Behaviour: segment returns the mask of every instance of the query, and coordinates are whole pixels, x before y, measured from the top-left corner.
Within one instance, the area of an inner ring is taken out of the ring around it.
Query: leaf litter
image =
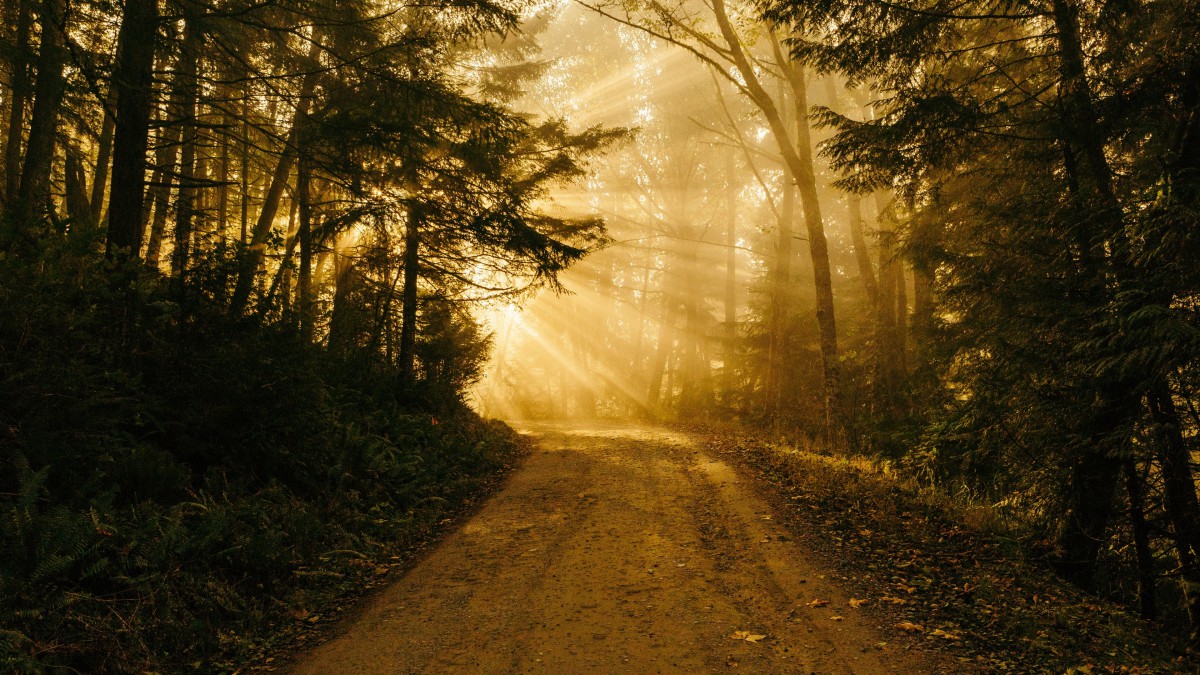
[[[858,592],[849,606],[886,615],[902,640],[921,639],[926,645],[955,654],[965,670],[1079,673],[1159,673],[1200,672],[1198,658],[1182,641],[1139,620],[1120,607],[1081,592],[1058,578],[1047,564],[1024,560],[1011,538],[974,530],[954,520],[951,513],[891,478],[843,460],[806,453],[781,444],[721,433],[709,435],[709,446],[736,465],[748,466],[769,484],[778,505],[773,519],[792,530],[791,534],[844,578],[853,581]],[[829,601],[816,598],[806,604],[813,608],[827,606]]]

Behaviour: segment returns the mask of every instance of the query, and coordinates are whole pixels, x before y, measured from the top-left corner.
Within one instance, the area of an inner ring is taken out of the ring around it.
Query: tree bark
[[[241,315],[248,303],[258,271],[265,254],[265,243],[273,225],[287,181],[295,165],[298,155],[299,132],[309,108],[318,72],[314,66],[303,78],[298,96],[297,106],[293,115],[291,127],[264,197],[261,211],[247,242],[231,302],[231,312],[235,315]],[[316,64],[319,48],[315,40],[308,56],[309,63]]]
[[[1152,620],[1158,617],[1155,595],[1156,578],[1152,551],[1150,545],[1148,526],[1145,518],[1144,487],[1142,479],[1138,474],[1135,460],[1131,458],[1123,463],[1125,483],[1130,510],[1129,514],[1138,573],[1138,590],[1140,615],[1143,619]]]
[[[297,307],[299,313],[301,336],[305,344],[311,344],[314,336],[314,325],[312,289],[312,258],[313,248],[311,190],[311,167],[308,159],[302,158],[299,163],[296,191],[299,202],[299,230],[298,235],[300,252],[297,294]]]
[[[725,342],[723,352],[722,387],[724,404],[730,405],[734,389],[734,366],[737,344],[737,309],[736,305],[737,271],[736,247],[737,241],[736,227],[737,215],[737,192],[733,189],[734,181],[734,162],[731,153],[726,159],[726,188],[727,208],[724,298],[724,316]]]
[[[780,407],[782,403],[784,351],[792,274],[791,267],[793,256],[793,233],[792,226],[795,208],[795,189],[791,171],[785,165],[779,212],[774,266],[772,270],[770,308],[770,320],[768,336],[767,389],[767,400],[769,413],[772,418],[777,418],[781,412]]]
[[[1073,135],[1072,143],[1082,149],[1084,160],[1093,183],[1094,190],[1108,221],[1121,218],[1119,204],[1112,183],[1112,171],[1104,152],[1104,136],[1100,128],[1090,87],[1086,79],[1085,57],[1079,34],[1077,0],[1052,0],[1051,7],[1060,49],[1060,70],[1063,80],[1064,98],[1070,123],[1067,128]]]
[[[850,223],[851,237],[861,282],[867,295],[868,301],[872,309],[879,306],[879,288],[870,254],[870,249],[865,234],[864,228],[865,224],[862,211],[862,197],[856,194],[849,194]]]
[[[224,245],[227,240],[226,236],[228,231],[230,154],[230,142],[228,131],[233,125],[230,115],[226,114],[222,118],[222,125],[224,132],[220,140],[221,144],[217,172],[218,191],[217,210],[217,230],[220,236],[219,241]]]
[[[831,447],[837,444],[844,428],[840,407],[837,336],[828,247],[816,184],[808,121],[807,90],[801,65],[778,56],[779,65],[784,71],[791,86],[797,118],[794,142],[776,106],[759,81],[756,70],[746,54],[726,12],[724,0],[713,0],[714,14],[723,38],[728,46],[730,55],[745,83],[746,92],[762,113],[796,182],[803,210],[816,291],[816,314],[822,363],[826,441]],[[777,40],[773,40],[776,51],[780,52]]]
[[[196,17],[187,15],[184,21],[184,37],[178,62],[175,85],[178,95],[179,106],[176,112],[176,119],[182,125],[179,170],[179,181],[176,195],[174,245],[172,256],[172,277],[176,298],[183,298],[187,283],[187,271],[190,260],[193,223],[196,211],[197,188],[196,165],[196,150],[198,135],[198,73],[199,55],[204,41]]]
[[[1082,216],[1092,226],[1084,239],[1086,255],[1107,264],[1106,270],[1093,272],[1113,277],[1119,285],[1128,279],[1129,251],[1120,204],[1113,185],[1112,171],[1105,154],[1105,138],[1101,130],[1086,75],[1085,55],[1080,41],[1077,0],[1051,0],[1051,12],[1058,44],[1064,108],[1064,124],[1071,147],[1080,149],[1088,181],[1086,190],[1080,189]],[[1092,589],[1096,559],[1112,509],[1112,484],[1116,481],[1117,463],[1106,450],[1123,423],[1138,414],[1141,383],[1126,380],[1108,381],[1095,382],[1097,401],[1088,441],[1077,452],[1068,499],[1067,517],[1060,540],[1065,555],[1059,569],[1064,576],[1085,589]],[[1095,302],[1100,306],[1113,302],[1111,284],[1096,282],[1106,288]],[[1074,162],[1069,148],[1066,154],[1068,162]]]
[[[1194,633],[1200,632],[1200,503],[1197,499],[1196,486],[1190,463],[1190,453],[1182,434],[1182,428],[1171,392],[1166,382],[1158,381],[1152,385],[1147,398],[1151,415],[1160,434],[1159,453],[1165,496],[1165,506],[1170,523],[1180,566],[1186,605]]]
[[[876,318],[876,348],[874,369],[874,406],[876,414],[886,418],[895,413],[895,394],[898,383],[897,362],[896,353],[898,349],[897,339],[898,327],[896,312],[898,302],[897,265],[894,243],[895,232],[891,225],[894,217],[888,212],[887,203],[876,194],[879,234],[878,243],[879,294],[875,310]]]
[[[67,0],[43,0],[40,21],[40,47],[34,91],[34,101],[17,199],[19,214],[26,220],[50,212],[51,188],[51,172],[57,140],[60,112],[65,90],[64,68],[67,55],[65,30],[68,7]]]
[[[86,180],[78,151],[74,148],[68,147],[65,155],[64,178],[64,185],[67,213],[71,221],[69,234],[73,239],[89,232],[92,228],[89,203],[86,194]]]
[[[1112,502],[1120,469],[1119,463],[1110,456],[1103,446],[1092,446],[1079,452],[1072,466],[1064,524],[1058,541],[1063,553],[1057,565],[1059,574],[1072,583],[1088,591],[1095,591],[1094,574],[1101,545],[1107,540],[1107,529],[1112,511]]]
[[[415,361],[416,327],[418,304],[419,259],[419,231],[423,216],[421,206],[414,204],[409,209],[405,232],[405,247],[403,257],[403,268],[404,274],[402,292],[401,330],[398,366],[401,374],[402,382],[411,383],[415,380]]]
[[[20,182],[22,150],[22,137],[25,126],[25,111],[30,93],[30,36],[32,24],[31,0],[19,0],[10,6],[15,10],[13,17],[5,17],[11,20],[14,27],[14,52],[11,64],[10,84],[11,89],[4,157],[5,178],[4,193],[6,202],[11,204],[17,199]]]
[[[115,119],[117,100],[117,88],[110,83],[109,93],[105,100],[103,121],[100,135],[98,141],[97,154],[90,194],[90,219],[93,224],[98,225],[102,223],[104,214],[104,201],[108,187],[109,175],[112,162],[112,149],[115,130]],[[117,63],[121,62],[120,54],[121,50],[118,45]]]
[[[109,220],[107,250],[109,256],[124,255],[134,258],[138,255],[143,224],[143,209],[146,157],[152,102],[154,48],[157,19],[157,4],[155,0],[127,0],[119,38],[122,45],[112,85],[116,92],[116,116],[113,137],[113,166],[111,186],[109,192]]]

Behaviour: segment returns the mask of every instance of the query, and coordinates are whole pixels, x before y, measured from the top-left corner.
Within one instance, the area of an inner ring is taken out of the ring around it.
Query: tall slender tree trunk
[[[59,125],[60,111],[65,91],[66,34],[67,0],[43,0],[40,21],[40,47],[34,91],[34,101],[17,199],[19,213],[26,219],[51,212],[51,176]]]
[[[97,152],[90,198],[90,219],[92,223],[98,225],[102,223],[104,214],[104,201],[107,191],[112,159],[112,149],[115,130],[115,120],[118,93],[116,87],[110,84],[109,92],[104,104],[104,113],[102,126],[98,141]],[[121,63],[121,49],[118,45],[117,62]]]
[[[415,362],[416,324],[418,307],[419,255],[420,229],[423,217],[421,206],[413,204],[409,209],[405,232],[405,247],[403,257],[403,268],[404,274],[402,292],[401,330],[398,366],[403,380],[411,384],[415,379]]]
[[[299,163],[296,191],[299,202],[299,230],[298,234],[300,253],[296,304],[299,312],[301,336],[305,344],[311,344],[314,336],[314,312],[312,292],[312,265],[313,243],[311,193],[311,167],[308,159],[302,158]]]
[[[836,445],[844,427],[840,409],[840,392],[838,370],[838,348],[829,254],[814,172],[808,120],[808,105],[803,76],[798,65],[793,65],[793,84],[797,114],[797,131],[796,152],[800,165],[807,170],[796,174],[798,191],[803,209],[816,290],[816,312],[822,361],[826,434],[826,440],[830,447]]]
[[[876,414],[887,418],[895,414],[895,393],[898,385],[897,360],[896,353],[899,347],[897,338],[898,330],[896,311],[898,302],[897,265],[894,242],[893,216],[889,212],[885,203],[877,193],[875,199],[877,203],[879,291],[875,308],[876,320],[876,348],[874,369],[874,406]]]
[[[895,371],[899,378],[898,385],[902,382],[907,374],[908,324],[908,306],[907,281],[903,261],[893,247],[895,255],[896,295],[895,315],[896,319],[895,350]]]
[[[768,336],[767,399],[771,418],[778,418],[781,413],[780,407],[783,399],[786,333],[790,306],[794,233],[792,228],[795,209],[795,189],[790,170],[785,166],[779,212],[774,266],[772,270],[770,308],[770,320]]]
[[[65,153],[64,182],[65,198],[68,215],[71,221],[70,228],[70,236],[74,238],[92,231],[89,202],[86,193],[86,179],[78,149],[68,146]]]
[[[851,236],[856,262],[859,269],[860,279],[866,293],[869,304],[873,308],[878,307],[879,301],[879,287],[871,257],[869,244],[865,235],[865,222],[863,217],[862,200],[861,196],[852,193],[849,197],[849,215]]]
[[[650,364],[646,401],[646,411],[649,416],[657,417],[664,407],[663,402],[664,379],[668,380],[665,387],[668,398],[672,389],[668,372],[677,332],[675,325],[676,315],[681,304],[680,297],[681,278],[677,261],[679,254],[675,251],[671,262],[664,266],[661,286],[663,307],[656,345]]]
[[[794,139],[774,102],[759,82],[756,68],[746,54],[727,14],[724,0],[713,0],[713,11],[720,31],[729,49],[729,54],[744,82],[747,93],[762,113],[796,182],[804,214],[805,227],[813,269],[816,300],[816,315],[822,364],[826,442],[831,446],[838,444],[845,426],[840,407],[837,336],[828,246],[816,183],[808,119],[807,89],[801,64],[783,58],[777,39],[773,41],[777,60],[789,81],[793,95],[797,119]]]
[[[928,366],[931,356],[929,352],[933,335],[933,298],[934,274],[928,265],[918,264],[913,269],[914,287],[912,321],[910,331],[913,347],[913,368],[917,371]]]
[[[1151,414],[1160,434],[1159,453],[1167,513],[1171,526],[1180,567],[1186,604],[1194,632],[1200,631],[1200,502],[1197,498],[1196,485],[1191,466],[1191,456],[1182,434],[1182,428],[1168,384],[1162,380],[1153,384],[1147,397]]]
[[[1121,283],[1128,278],[1129,252],[1120,204],[1113,185],[1112,170],[1105,155],[1105,137],[1100,128],[1091,90],[1086,78],[1086,58],[1080,41],[1077,0],[1051,0],[1051,13],[1059,48],[1059,67],[1062,80],[1064,123],[1071,147],[1081,152],[1088,186],[1078,196],[1084,209],[1083,217],[1091,229],[1085,238],[1088,256],[1107,265],[1100,273]],[[1105,531],[1112,512],[1113,487],[1120,467],[1108,450],[1124,422],[1136,416],[1140,407],[1139,395],[1130,391],[1141,387],[1134,381],[1097,381],[1096,386],[1097,403],[1093,418],[1085,427],[1092,440],[1078,449],[1068,494],[1067,517],[1059,540],[1065,554],[1059,569],[1067,578],[1084,588],[1092,588],[1098,552],[1106,536]],[[1114,301],[1109,290],[1096,301],[1101,305]]]
[[[730,405],[735,387],[735,372],[734,365],[737,347],[737,308],[736,304],[737,274],[737,192],[733,189],[734,181],[734,162],[731,153],[726,159],[726,190],[727,208],[724,298],[724,339],[722,379],[723,400],[726,405]]]
[[[221,144],[218,163],[217,175],[216,179],[218,184],[217,210],[217,230],[219,234],[219,241],[224,245],[227,241],[226,236],[228,231],[230,156],[230,142],[228,131],[233,126],[233,122],[227,113],[222,116],[223,135],[219,139]]]
[[[11,85],[4,155],[4,167],[5,173],[4,194],[6,203],[11,204],[18,198],[21,175],[22,139],[25,128],[25,112],[30,94],[30,66],[32,59],[30,52],[30,36],[32,25],[32,0],[18,0],[8,6],[14,10],[12,17],[6,17],[14,28],[14,41],[10,80]]]
[[[1071,467],[1063,529],[1059,537],[1059,544],[1064,552],[1057,565],[1060,576],[1088,591],[1095,591],[1095,570],[1099,552],[1107,537],[1107,530],[1112,513],[1112,504],[1120,469],[1119,461],[1109,455],[1104,442],[1078,451]],[[1104,420],[1096,420],[1103,425]]]
[[[231,300],[231,312],[235,315],[240,315],[248,303],[260,266],[265,255],[264,247],[275,220],[287,181],[295,165],[299,152],[298,145],[303,121],[308,112],[315,87],[318,70],[315,66],[319,53],[319,47],[315,39],[307,60],[314,65],[305,76],[302,81],[290,129],[263,199],[263,204],[244,251],[233,296]]]
[[[152,102],[153,71],[157,17],[157,0],[126,0],[119,41],[125,47],[119,50],[119,58],[112,85],[116,92],[116,118],[114,122],[112,183],[109,192],[109,220],[107,250],[110,256],[124,255],[134,259],[138,255],[143,224],[143,207],[146,158]]]
[[[159,147],[156,152],[156,167],[152,175],[148,192],[151,199],[148,211],[153,211],[147,238],[145,257],[147,265],[154,269],[158,269],[162,248],[162,242],[170,209],[171,175],[175,174],[178,157],[178,145],[179,129],[178,125],[171,125],[159,139]]]
[[[354,277],[356,270],[352,260],[339,249],[334,249],[328,257],[333,277],[334,287],[333,305],[330,315],[327,348],[336,353],[346,351],[351,345],[352,333],[351,318],[346,316],[348,310],[347,305],[355,282]]]
[[[1156,590],[1156,578],[1153,555],[1150,545],[1149,531],[1145,516],[1144,491],[1143,479],[1138,474],[1136,462],[1133,458],[1128,458],[1123,465],[1125,483],[1130,510],[1129,514],[1134,543],[1138,580],[1139,611],[1142,618],[1152,620],[1157,617]]]
[[[197,187],[198,183],[196,173],[198,129],[198,62],[203,43],[203,37],[196,17],[187,15],[184,21],[184,37],[178,62],[175,85],[178,95],[179,106],[176,115],[181,126],[181,138],[178,187],[176,197],[174,243],[171,266],[174,289],[177,298],[183,298],[187,283],[187,271],[190,260],[193,223],[196,211]]]

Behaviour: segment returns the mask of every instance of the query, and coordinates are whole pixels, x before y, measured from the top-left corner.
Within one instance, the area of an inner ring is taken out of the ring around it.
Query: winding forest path
[[[375,596],[357,618],[343,626],[341,636],[298,657],[294,673],[478,672],[482,673],[685,672],[743,671],[761,673],[921,673],[953,670],[932,655],[910,652],[888,641],[889,632],[874,625],[869,611],[848,608],[849,595],[806,559],[805,552],[773,518],[767,501],[728,465],[707,455],[689,435],[657,429],[598,425],[583,428],[539,424],[521,429],[537,437],[537,446],[500,492],[458,531],[451,534],[403,578]],[[831,602],[822,612],[807,604],[817,598]]]

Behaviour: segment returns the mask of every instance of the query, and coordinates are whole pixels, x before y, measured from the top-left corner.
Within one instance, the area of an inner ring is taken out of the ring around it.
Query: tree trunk
[[[792,278],[791,266],[793,257],[793,233],[792,226],[795,208],[795,190],[790,171],[785,165],[778,221],[774,267],[772,271],[767,372],[767,400],[769,414],[773,419],[779,417],[783,390],[783,369],[785,361],[784,349]]]
[[[296,191],[299,202],[299,230],[298,235],[300,251],[296,309],[299,313],[301,336],[305,344],[311,344],[314,334],[314,311],[312,293],[312,255],[313,251],[311,193],[311,171],[310,162],[302,157],[299,163]]]
[[[1147,397],[1151,414],[1160,435],[1159,451],[1167,514],[1171,524],[1183,582],[1184,597],[1194,633],[1200,632],[1200,529],[1200,503],[1197,499],[1196,487],[1190,464],[1191,457],[1182,433],[1182,428],[1168,384],[1160,381],[1153,384]]]
[[[668,267],[664,270],[663,291],[663,309],[657,342],[650,366],[646,403],[646,411],[649,416],[656,417],[660,414],[664,381],[675,338],[675,329],[674,325],[677,302],[672,281],[664,275],[675,274]]]
[[[1131,458],[1123,463],[1125,483],[1130,509],[1130,523],[1134,540],[1134,547],[1138,572],[1138,589],[1140,616],[1144,619],[1151,620],[1157,618],[1157,611],[1155,595],[1155,575],[1153,555],[1150,545],[1148,528],[1145,516],[1144,495],[1144,483],[1138,474],[1135,460]]]
[[[347,305],[354,285],[355,268],[353,262],[339,250],[335,250],[329,255],[334,279],[334,295],[327,339],[327,349],[335,353],[345,353],[352,345],[352,317],[347,316],[349,309]]]
[[[876,415],[889,419],[895,412],[895,394],[898,385],[897,362],[896,353],[898,349],[897,339],[898,327],[896,312],[898,293],[896,269],[897,265],[894,242],[895,232],[892,225],[894,217],[889,211],[885,202],[876,193],[877,218],[879,233],[878,244],[879,294],[875,310],[876,318],[876,348],[874,369],[874,407]]]
[[[1067,105],[1068,129],[1073,134],[1072,143],[1083,150],[1083,156],[1093,183],[1093,188],[1108,221],[1119,220],[1121,216],[1119,205],[1112,183],[1112,171],[1104,152],[1104,136],[1100,129],[1091,91],[1086,79],[1085,57],[1079,35],[1077,0],[1052,0],[1051,7],[1060,49],[1060,70],[1063,79],[1064,101]]]
[[[404,275],[402,293],[401,333],[398,365],[403,382],[412,383],[415,379],[415,361],[416,327],[418,304],[419,258],[419,230],[422,218],[421,206],[411,205],[409,209],[405,232],[405,247],[403,257],[403,267]]]
[[[244,252],[231,304],[231,312],[235,315],[240,315],[248,303],[259,268],[265,255],[265,242],[272,228],[286,184],[298,157],[299,132],[309,109],[318,71],[315,67],[310,69],[302,81],[290,129],[263,200],[262,209],[251,233]],[[319,48],[315,40],[308,56],[308,62],[315,64],[319,53]]]
[[[879,288],[870,254],[870,249],[865,234],[864,228],[865,224],[862,212],[862,198],[858,195],[852,193],[849,197],[850,225],[851,237],[861,282],[867,295],[868,301],[872,308],[879,307]]]
[[[228,131],[232,126],[232,121],[228,114],[222,116],[222,125],[224,132],[220,139],[221,145],[218,163],[218,173],[217,230],[219,234],[219,240],[223,245],[227,242],[229,199],[230,145]]]
[[[240,144],[239,203],[240,215],[239,222],[240,226],[239,241],[243,249],[239,255],[245,255],[244,247],[248,244],[250,193],[249,164],[249,135],[248,98],[243,91],[243,97],[241,103],[241,116],[242,120]]]
[[[7,133],[5,142],[4,163],[5,174],[4,195],[7,203],[12,204],[18,197],[21,171],[22,137],[25,126],[25,111],[30,93],[30,36],[32,24],[31,0],[18,0],[8,6],[14,10],[14,16],[6,17],[15,28],[14,35],[13,57],[11,61],[10,92]]]
[[[902,383],[907,373],[908,323],[908,304],[907,283],[903,261],[893,246],[893,252],[896,257],[894,263],[896,295],[895,316],[896,325],[895,342],[895,372],[898,378],[897,385]]]
[[[92,227],[89,204],[86,194],[86,179],[78,151],[72,147],[68,147],[65,154],[64,185],[67,213],[71,221],[69,234],[71,238],[76,238],[91,231]]]
[[[724,331],[725,342],[723,352],[722,387],[723,401],[728,407],[731,403],[735,386],[734,375],[734,366],[737,344],[737,319],[736,296],[737,281],[736,246],[737,194],[733,188],[734,180],[734,163],[731,153],[726,160],[726,188],[727,208],[724,298]]]
[[[915,266],[913,271],[914,281],[914,293],[911,332],[914,354],[914,368],[921,369],[928,365],[930,356],[929,349],[932,338],[933,314],[933,294],[934,276],[931,270],[924,266]]]
[[[1065,128],[1071,145],[1081,150],[1089,181],[1087,190],[1081,190],[1084,222],[1090,223],[1090,231],[1083,239],[1087,256],[1106,263],[1108,270],[1094,272],[1112,277],[1120,284],[1128,276],[1129,250],[1123,225],[1123,215],[1112,183],[1112,171],[1104,152],[1105,139],[1099,124],[1086,74],[1085,55],[1080,41],[1077,0],[1051,0],[1051,8],[1059,50]],[[1068,500],[1067,518],[1060,541],[1065,553],[1059,572],[1081,587],[1091,590],[1097,554],[1102,543],[1112,506],[1113,486],[1119,466],[1106,450],[1116,439],[1111,438],[1139,409],[1136,383],[1127,381],[1098,381],[1096,385],[1098,401],[1088,440],[1080,446],[1075,460]],[[1094,301],[1099,306],[1112,302],[1109,289]],[[1068,148],[1068,162],[1073,161]]]
[[[103,121],[98,143],[97,153],[90,198],[90,219],[93,224],[99,225],[103,222],[105,198],[108,186],[109,174],[112,162],[112,154],[113,138],[115,131],[115,118],[117,102],[117,88],[110,83],[109,93],[105,100]],[[118,44],[117,57],[117,63],[121,62],[121,49]]]
[[[744,81],[747,93],[762,113],[796,182],[804,214],[805,226],[813,269],[816,300],[816,310],[822,366],[826,441],[831,447],[837,444],[844,428],[840,407],[837,336],[828,247],[814,172],[808,120],[807,90],[800,64],[782,59],[777,39],[773,41],[780,67],[784,70],[791,86],[796,113],[796,137],[794,142],[776,106],[759,81],[756,68],[745,53],[728,17],[723,0],[713,0],[714,15],[733,61]]]
[[[43,0],[40,22],[40,48],[34,92],[35,96],[17,199],[19,213],[25,220],[51,212],[51,172],[57,140],[60,110],[65,91],[64,67],[67,55],[65,30],[68,5],[67,0]]]
[[[109,192],[109,220],[107,250],[109,256],[124,255],[134,259],[138,255],[143,224],[143,207],[146,157],[152,102],[154,48],[157,19],[157,4],[155,0],[127,0],[119,38],[122,46],[112,85],[116,92],[116,116],[113,137],[113,165],[111,186]]]
[[[181,125],[181,138],[178,187],[176,196],[174,244],[171,269],[176,298],[183,298],[187,283],[187,271],[190,260],[192,231],[196,208],[197,188],[196,165],[196,150],[198,135],[198,58],[203,45],[203,37],[196,18],[190,15],[185,17],[184,28],[184,37],[178,62],[175,84],[179,106],[176,112],[176,118]]]
[[[1101,545],[1107,540],[1107,529],[1112,510],[1112,503],[1120,468],[1118,461],[1110,457],[1102,444],[1092,444],[1078,454],[1072,467],[1063,530],[1058,541],[1063,553],[1057,565],[1059,574],[1072,583],[1088,591],[1094,591],[1094,573]]]

